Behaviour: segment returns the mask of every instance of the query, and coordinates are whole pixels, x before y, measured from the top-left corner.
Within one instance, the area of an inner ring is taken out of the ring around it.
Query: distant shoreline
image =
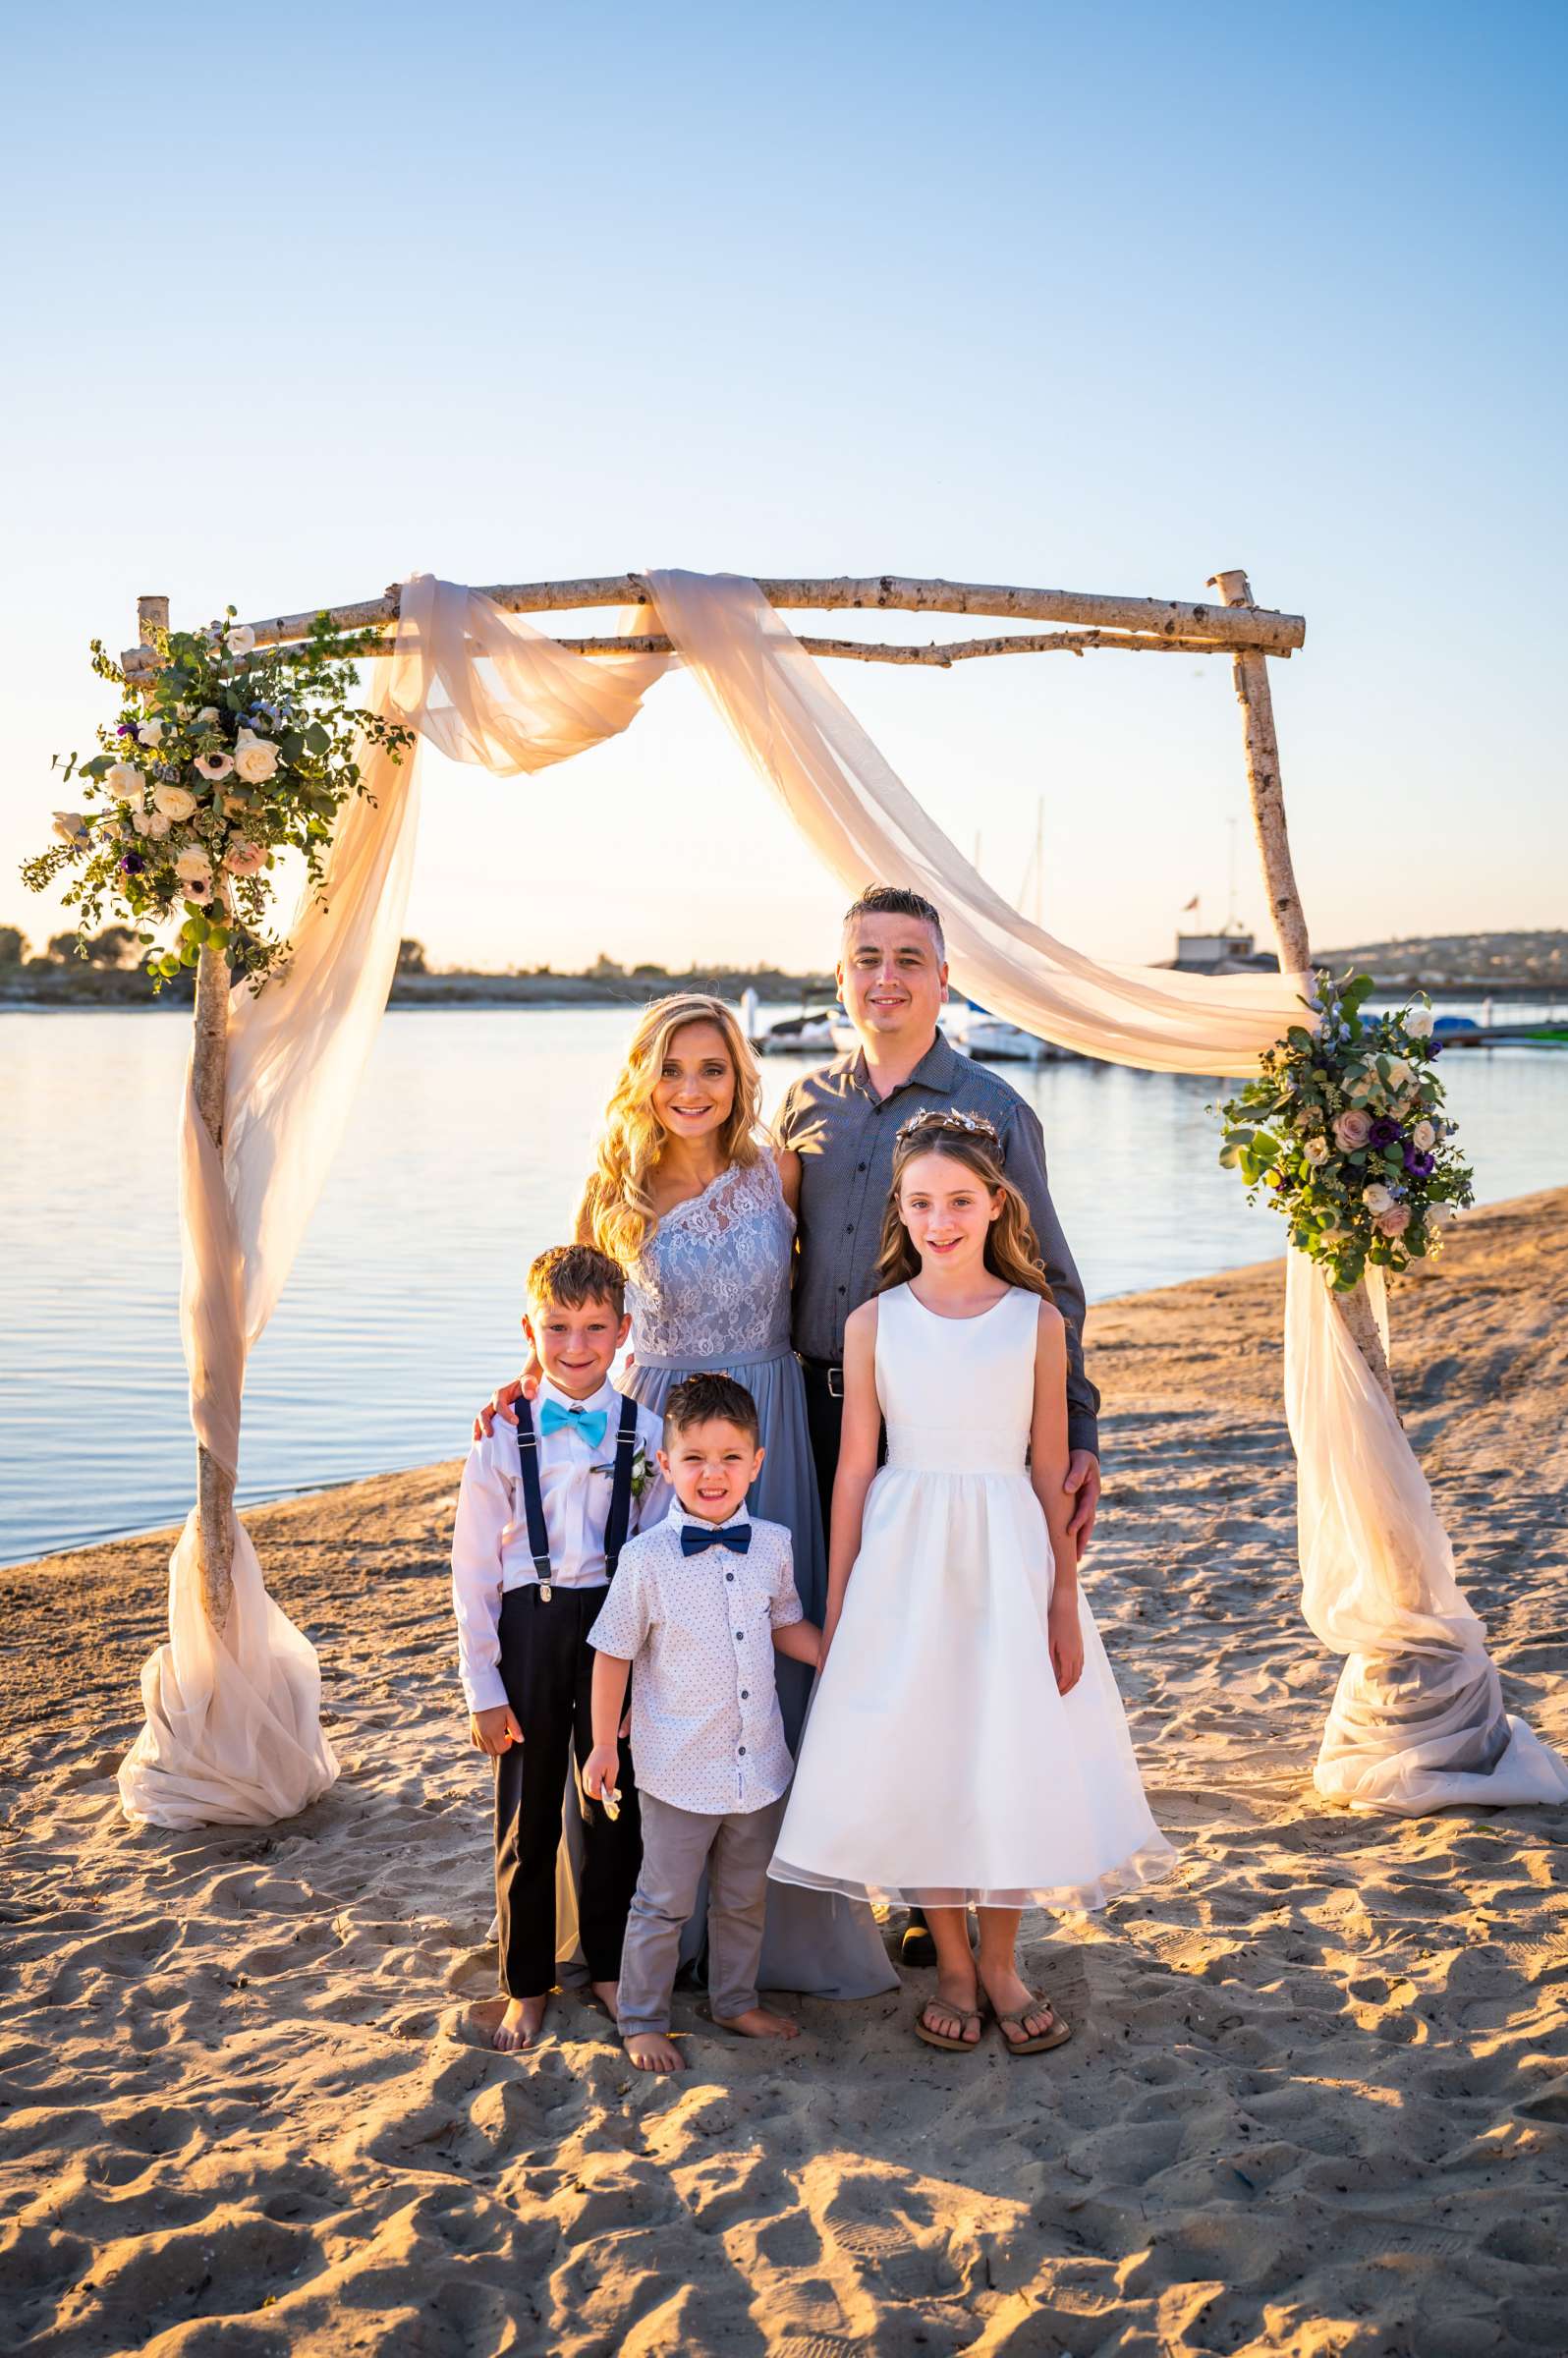
[[[583,1008],[642,1008],[653,998],[677,991],[702,991],[736,1002],[749,987],[769,1010],[831,1007],[838,996],[833,977],[744,973],[614,979],[536,975],[515,976],[460,973],[397,978],[387,1003],[390,1011],[460,1007],[477,1011],[513,1010],[562,1012]],[[139,971],[61,969],[58,975],[29,975],[0,981],[0,1013],[124,1010],[190,1013],[193,993],[185,976],[156,995]],[[1568,1006],[1568,984],[1487,978],[1479,981],[1415,984],[1392,981],[1377,983],[1379,997],[1421,989],[1436,1004],[1486,997]]]
[[[703,992],[736,1002],[748,988],[768,1008],[828,1007],[836,1002],[837,986],[832,975],[792,976],[769,970],[756,972],[721,970],[709,973],[613,977],[464,973],[397,976],[388,1000],[389,1009],[452,1007],[560,1011],[590,1007],[642,1008],[654,998],[673,992]],[[61,966],[57,972],[26,972],[0,980],[0,1011],[155,1010],[190,1012],[194,988],[185,975],[156,995],[140,971]]]

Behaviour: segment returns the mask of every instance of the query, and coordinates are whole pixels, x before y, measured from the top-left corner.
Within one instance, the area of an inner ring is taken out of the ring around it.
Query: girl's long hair
[[[627,1268],[636,1262],[658,1225],[648,1185],[667,1145],[667,1134],[653,1109],[652,1096],[674,1035],[687,1026],[707,1022],[722,1033],[735,1080],[734,1105],[717,1138],[726,1165],[755,1165],[763,1150],[759,1135],[760,1076],[757,1063],[732,1009],[715,996],[681,993],[661,998],[644,1009],[629,1044],[625,1062],[608,1101],[593,1169],[586,1185],[577,1219],[577,1241],[590,1243]]]
[[[899,1133],[873,1279],[873,1293],[883,1292],[918,1275],[923,1263],[899,1210],[900,1188],[907,1166],[918,1156],[935,1152],[964,1166],[990,1191],[999,1191],[1003,1200],[998,1215],[987,1227],[983,1256],[985,1268],[1005,1283],[1028,1290],[1049,1302],[1052,1298],[1026,1201],[1005,1174],[1000,1137],[991,1125],[954,1111],[921,1116]]]

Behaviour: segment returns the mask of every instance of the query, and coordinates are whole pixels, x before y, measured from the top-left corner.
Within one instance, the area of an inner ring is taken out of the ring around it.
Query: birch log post
[[[220,1157],[222,1152],[227,1071],[230,966],[223,951],[203,942],[199,952],[196,986],[193,1081],[198,1114]],[[198,1441],[197,1454],[197,1498],[202,1596],[207,1616],[214,1629],[221,1632],[227,1622],[232,1595],[232,1511],[235,1477]]]
[[[196,971],[193,1058],[193,1084],[199,1117],[221,1156],[227,1073],[227,1039],[230,970],[224,953],[203,944]],[[197,1449],[197,1511],[203,1603],[210,1623],[220,1632],[227,1621],[232,1592],[232,1556],[230,1527],[234,1478],[199,1441]],[[139,641],[143,648],[154,648],[153,632],[169,629],[169,599],[163,596],[142,596],[138,603]]]
[[[1246,760],[1255,828],[1281,967],[1285,972],[1311,973],[1309,938],[1290,852],[1266,655],[1254,649],[1238,649],[1233,656],[1234,688],[1244,715]],[[1389,1365],[1366,1284],[1362,1282],[1348,1293],[1336,1291],[1332,1298],[1363,1358],[1397,1416],[1397,1405]],[[1244,570],[1218,572],[1208,583],[1226,606],[1253,606],[1252,589]]]

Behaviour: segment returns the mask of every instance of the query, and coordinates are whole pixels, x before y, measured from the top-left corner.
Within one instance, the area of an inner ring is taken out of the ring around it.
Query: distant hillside
[[[1543,929],[1527,931],[1483,931],[1408,937],[1314,953],[1316,961],[1337,972],[1348,966],[1373,974],[1379,982],[1457,986],[1472,984],[1494,990],[1506,985],[1568,989],[1568,930]]]

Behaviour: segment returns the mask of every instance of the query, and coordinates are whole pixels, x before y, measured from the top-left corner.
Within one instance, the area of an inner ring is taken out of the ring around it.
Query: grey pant
[[[640,2032],[667,2033],[682,1930],[694,1910],[704,1866],[708,1872],[708,1984],[711,2012],[730,2019],[757,2004],[756,1983],[766,1904],[766,1872],[782,1819],[784,1797],[750,1813],[695,1814],[644,1792],[640,1793],[644,1859],[627,1923],[619,1982],[619,2018],[622,2037]]]

